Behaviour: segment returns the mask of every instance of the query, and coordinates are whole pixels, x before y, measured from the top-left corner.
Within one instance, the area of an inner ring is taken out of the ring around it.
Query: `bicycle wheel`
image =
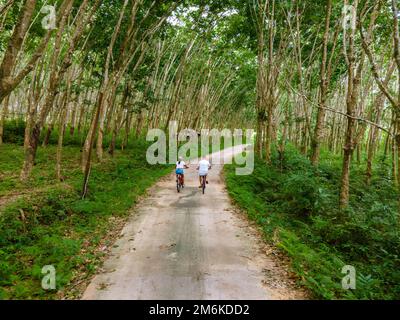
[[[202,186],[202,190],[203,196],[205,194],[206,184],[206,177],[203,177]]]
[[[177,192],[180,193],[181,187],[180,178],[181,177],[177,176],[177,181],[176,179],[177,183]]]

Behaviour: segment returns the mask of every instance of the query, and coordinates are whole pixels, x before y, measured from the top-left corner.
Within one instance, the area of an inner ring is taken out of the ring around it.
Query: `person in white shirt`
[[[189,168],[183,160],[183,158],[181,157],[179,157],[179,160],[176,165],[176,172],[177,178],[178,180],[178,175],[182,175],[182,179],[183,185],[184,187],[184,169],[188,169]]]
[[[202,188],[202,180],[204,176],[206,180],[207,185],[208,184],[207,175],[208,177],[208,172],[211,168],[211,165],[209,161],[204,157],[199,163],[197,169],[199,172],[199,177],[200,187],[198,188]]]

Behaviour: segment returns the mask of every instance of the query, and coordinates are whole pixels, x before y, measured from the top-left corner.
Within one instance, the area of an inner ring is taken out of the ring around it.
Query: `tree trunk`
[[[129,92],[129,87],[127,83],[121,101],[119,110],[117,112],[117,117],[114,122],[113,126],[112,135],[111,141],[109,147],[109,154],[114,157],[114,154],[119,127],[121,123],[123,115],[123,112],[128,98]]]
[[[56,176],[57,180],[62,181],[63,181],[63,178],[61,172],[62,151],[63,145],[63,141],[66,127],[67,115],[67,103],[65,103],[65,104],[62,108],[59,125],[59,133],[57,149],[56,156]]]
[[[9,41],[7,49],[0,67],[0,104],[6,96],[10,94],[25,78],[34,68],[36,64],[43,55],[45,51],[53,33],[53,30],[48,30],[33,53],[30,59],[24,67],[20,69],[19,73],[13,77],[13,72],[15,68],[18,55],[22,47],[24,40],[28,33],[32,18],[36,5],[37,0],[26,0],[23,6],[23,9],[20,17],[14,29],[14,31]],[[57,24],[64,15],[70,0],[64,0],[60,6],[60,8],[57,14]]]
[[[128,4],[128,0],[125,0],[119,16],[119,19],[116,27],[114,30],[108,49],[103,79],[98,95],[95,112],[96,112],[90,129],[83,149],[82,162],[83,167],[84,171],[84,179],[82,191],[82,198],[86,197],[88,190],[88,186],[89,178],[91,167],[91,156],[96,133],[104,104],[105,94],[109,84],[109,71],[113,49],[118,36],[126,8]]]
[[[6,120],[8,116],[9,109],[10,95],[6,97],[3,102],[3,108],[1,113],[0,114],[0,145],[2,145],[4,141],[4,128]]]
[[[3,60],[0,66],[0,105],[4,98],[10,94],[13,89],[12,78],[12,74],[16,64],[18,54],[22,47],[24,38],[28,32],[32,17],[35,10],[37,0],[25,0],[22,11],[20,16],[15,26],[14,31],[11,37],[6,51],[4,55]]]
[[[74,1],[72,0],[67,0],[67,7],[60,21],[53,54],[51,64],[51,73],[49,77],[49,83],[47,93],[44,104],[42,108],[39,116],[34,125],[34,130],[32,131],[32,135],[29,139],[31,146],[26,149],[29,154],[24,163],[21,174],[21,180],[26,180],[29,176],[33,163],[27,163],[26,161],[34,161],[38,144],[39,143],[40,133],[48,115],[52,108],[56,97],[58,94],[58,89],[66,73],[69,69],[72,63],[72,57],[84,29],[94,16],[85,11],[88,5],[88,0],[83,0],[80,5],[76,18],[77,23],[64,56],[63,56],[61,61],[59,61],[61,54],[63,34],[69,14],[71,13]],[[98,0],[92,8],[92,12],[96,9],[100,1]]]
[[[327,7],[327,11],[325,25],[325,30],[323,42],[323,53],[321,65],[320,75],[321,79],[320,86],[320,97],[319,104],[320,108],[318,108],[317,113],[317,118],[315,127],[314,134],[312,141],[312,150],[311,161],[314,166],[317,166],[319,163],[321,142],[324,125],[325,114],[325,110],[327,97],[328,86],[327,71],[326,73],[327,66],[328,52],[328,48],[330,29],[330,22],[332,10],[332,0],[328,0]]]
[[[32,129],[25,132],[30,135],[25,140],[28,144],[25,148],[25,160],[22,168],[20,177],[22,181],[26,181],[29,177],[34,164],[37,148],[38,147],[41,130],[48,114],[52,107],[57,94],[58,94],[57,90],[60,77],[58,66],[58,60],[61,50],[63,32],[65,28],[67,17],[72,9],[73,0],[67,0],[68,4],[63,16],[61,19],[55,43],[54,51],[52,56],[50,81],[45,101],[39,116],[37,120],[32,125]]]
[[[364,57],[361,58],[357,71],[355,69],[355,61],[356,63],[354,42],[355,34],[355,30],[351,29],[348,40],[348,48],[343,49],[347,52],[347,75],[348,79],[347,84],[347,99],[346,103],[347,109],[347,125],[344,146],[343,163],[342,167],[341,186],[339,203],[341,209],[347,208],[349,203],[350,173],[351,160],[354,149],[354,141],[355,122],[354,118],[355,114],[355,108],[357,105],[359,84],[361,79],[362,67]],[[357,11],[358,1],[356,0],[354,4],[356,12]]]
[[[371,181],[372,173],[372,165],[373,159],[375,152],[375,148],[378,137],[379,132],[378,128],[371,127],[370,137],[369,141],[367,157],[366,179],[366,183],[369,185]],[[380,123],[381,116],[385,101],[385,96],[381,91],[375,101],[374,111],[376,112],[375,121],[378,125]],[[394,71],[395,67],[395,63],[393,63],[389,68],[388,72],[384,81],[384,85],[387,86]]]

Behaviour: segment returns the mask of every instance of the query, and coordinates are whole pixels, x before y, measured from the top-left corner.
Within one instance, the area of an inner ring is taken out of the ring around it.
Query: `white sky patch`
[[[185,23],[181,20],[175,16],[172,16],[167,19],[167,22],[173,26],[177,26],[181,27],[185,26]]]
[[[227,17],[229,17],[235,15],[239,13],[238,10],[234,9],[230,9],[218,14],[218,16],[222,18]]]
[[[200,9],[196,6],[191,6],[188,8],[186,8],[183,10],[178,9],[178,11],[173,12],[172,16],[167,19],[167,22],[174,26],[178,26],[182,27],[185,26],[185,22],[184,22],[179,18],[182,17],[187,18],[190,14],[199,10]]]
[[[185,26],[185,22],[181,20],[183,16],[183,18],[188,18],[191,20],[189,16],[190,14],[199,10],[199,6],[190,6],[189,8],[181,9],[176,10],[178,11],[173,12],[172,16],[167,19],[167,22],[172,25],[181,27]],[[238,10],[234,9],[228,9],[230,10],[225,10],[225,11],[218,14],[219,19],[220,18],[224,18],[229,17],[235,15],[239,13]],[[207,18],[209,15],[209,11],[210,9],[208,5],[204,7],[204,11],[202,14],[202,18]]]

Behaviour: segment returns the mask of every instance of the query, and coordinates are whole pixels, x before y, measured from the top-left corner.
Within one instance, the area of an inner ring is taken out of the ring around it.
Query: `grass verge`
[[[22,164],[22,148],[15,145],[5,145],[0,147],[0,196],[6,197],[10,195],[21,194],[18,199],[6,205],[0,212],[0,299],[53,299],[68,296],[70,283],[82,274],[89,277],[95,273],[105,253],[98,247],[109,246],[115,241],[110,235],[115,227],[129,216],[129,210],[143,193],[161,177],[171,172],[171,166],[151,166],[147,164],[144,151],[148,147],[145,143],[137,141],[125,152],[118,152],[114,159],[109,158],[103,163],[94,165],[91,175],[89,194],[86,200],[81,200],[79,196],[82,180],[82,175],[79,167],[80,149],[76,147],[64,147],[63,173],[66,178],[65,183],[57,183],[55,179],[55,147],[51,146],[39,150],[37,161],[31,180],[26,184],[19,183],[18,174]],[[55,266],[57,290],[52,291],[43,290],[41,284],[43,277],[42,268],[47,265]]]
[[[338,208],[338,198],[341,160],[324,153],[320,168],[316,169],[309,163],[308,159],[289,146],[283,160],[274,152],[272,164],[268,165],[260,159],[256,159],[254,174],[247,176],[236,176],[234,166],[225,166],[225,173],[228,190],[230,195],[238,205],[248,213],[249,217],[261,226],[267,241],[274,243],[290,258],[293,271],[298,275],[300,284],[310,289],[315,298],[326,299],[398,299],[400,295],[400,240],[397,192],[387,174],[388,170],[385,164],[376,164],[374,177],[371,186],[365,185],[364,166],[352,166],[351,201],[349,209],[341,212]],[[346,275],[341,272],[346,265],[354,266],[356,270],[356,290],[346,290],[342,289],[342,280]]]

